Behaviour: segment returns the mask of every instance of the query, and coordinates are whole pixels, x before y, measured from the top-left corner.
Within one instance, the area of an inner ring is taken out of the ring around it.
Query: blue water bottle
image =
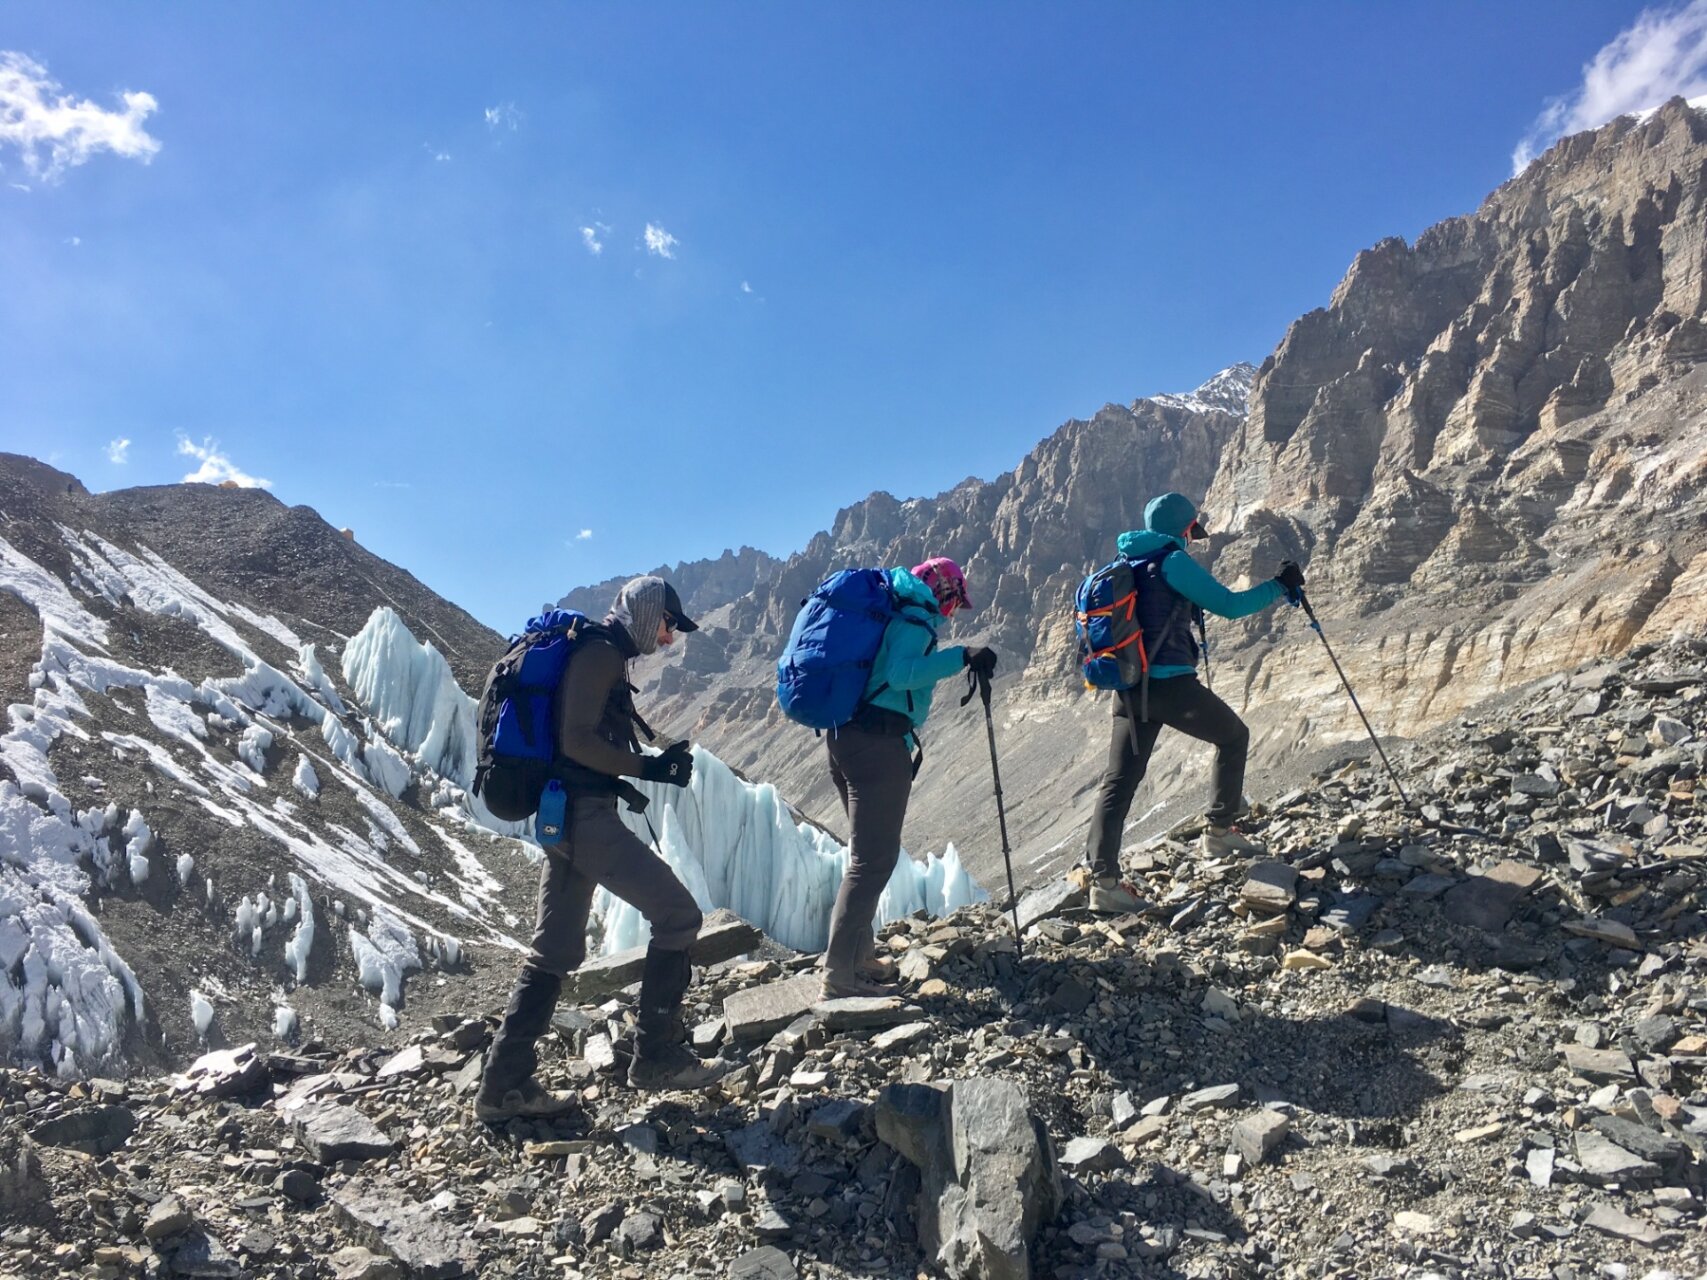
[[[549,782],[542,794],[535,819],[535,833],[537,842],[545,846],[562,840],[565,824],[567,795],[561,783],[554,779]]]

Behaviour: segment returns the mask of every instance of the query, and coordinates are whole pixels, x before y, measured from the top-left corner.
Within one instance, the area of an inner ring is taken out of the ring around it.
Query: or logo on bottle
[[[566,793],[558,781],[550,781],[542,794],[535,821],[536,840],[543,845],[557,842],[562,839],[566,815]]]

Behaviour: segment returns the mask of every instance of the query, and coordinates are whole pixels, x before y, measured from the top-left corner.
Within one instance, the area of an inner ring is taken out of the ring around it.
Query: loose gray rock
[[[1232,1144],[1248,1163],[1254,1166],[1266,1160],[1283,1142],[1291,1126],[1290,1118],[1281,1113],[1266,1109],[1236,1122],[1232,1130]]]
[[[373,1250],[395,1258],[414,1275],[429,1280],[448,1280],[473,1272],[478,1258],[471,1242],[460,1229],[436,1216],[427,1206],[414,1202],[384,1184],[367,1177],[357,1177],[331,1195],[331,1204],[352,1232]]]
[[[348,1159],[361,1160],[381,1158],[392,1153],[396,1145],[374,1123],[354,1107],[328,1103],[316,1103],[304,1107],[295,1114],[293,1121],[304,1144],[318,1163],[329,1164]]]

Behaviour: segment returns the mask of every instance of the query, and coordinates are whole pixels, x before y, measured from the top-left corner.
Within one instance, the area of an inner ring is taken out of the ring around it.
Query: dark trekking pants
[[[1120,847],[1127,816],[1162,727],[1170,727],[1216,747],[1211,803],[1205,815],[1211,825],[1229,826],[1242,812],[1244,778],[1249,742],[1249,728],[1227,704],[1191,675],[1152,680],[1149,689],[1147,722],[1133,723],[1140,702],[1136,690],[1115,700],[1108,763],[1097,794],[1090,830],[1088,850],[1091,867],[1098,876],[1118,876]]]
[[[549,848],[540,872],[535,933],[486,1065],[483,1088],[496,1093],[521,1085],[538,1066],[534,1045],[549,1025],[564,975],[576,969],[585,958],[585,938],[592,897],[600,885],[638,909],[651,927],[653,952],[680,953],[680,958],[647,966],[653,991],[643,981],[642,1008],[666,1005],[671,1016],[686,987],[687,950],[698,935],[703,917],[691,894],[660,857],[625,826],[617,816],[614,797],[576,797],[565,840]]]
[[[832,778],[850,820],[850,861],[832,910],[824,970],[835,975],[851,975],[871,943],[874,916],[882,893],[894,870],[899,856],[903,823],[912,784],[912,760],[904,736],[873,733],[847,724],[826,736]]]

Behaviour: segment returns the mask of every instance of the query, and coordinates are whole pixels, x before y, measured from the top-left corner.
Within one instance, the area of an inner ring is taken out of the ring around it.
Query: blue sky
[[[1263,360],[1296,316],[1323,303],[1358,249],[1469,210],[1512,172],[1514,152],[1679,89],[1702,93],[1707,4],[1650,11],[1619,3],[1239,4],[858,4],[174,5],[170,22],[153,6],[10,0],[0,33],[0,449],[38,455],[100,489],[230,474],[265,480],[283,502],[307,505],[502,631],[572,585],[748,543],[784,555],[874,488],[912,497],[1006,470],[1063,421],[1142,394],[1188,389],[1230,362]]]

